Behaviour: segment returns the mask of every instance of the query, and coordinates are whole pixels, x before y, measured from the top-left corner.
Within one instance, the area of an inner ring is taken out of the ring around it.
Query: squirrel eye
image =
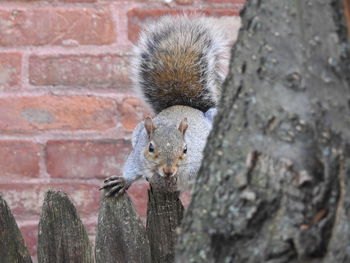
[[[153,153],[154,151],[154,146],[151,142],[149,145],[149,150],[148,148],[149,152]]]
[[[187,145],[185,145],[183,151],[184,154],[188,153],[187,152]]]

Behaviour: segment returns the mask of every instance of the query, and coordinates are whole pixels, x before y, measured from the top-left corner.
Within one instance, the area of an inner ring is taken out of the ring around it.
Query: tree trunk
[[[348,37],[344,14],[343,0],[250,0],[242,12],[242,28],[233,51],[230,73],[225,84],[220,109],[205,151],[205,158],[198,177],[193,199],[183,221],[181,236],[177,251],[177,262],[274,262],[350,262],[350,177],[350,62]]]

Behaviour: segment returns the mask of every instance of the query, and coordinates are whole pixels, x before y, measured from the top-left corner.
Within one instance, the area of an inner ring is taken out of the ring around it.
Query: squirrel
[[[141,33],[139,41],[134,50],[134,57],[132,63],[132,78],[136,91],[144,101],[149,104],[156,114],[153,119],[148,117],[137,125],[132,134],[132,151],[128,157],[122,171],[122,176],[112,176],[104,181],[102,189],[106,189],[106,196],[121,195],[129,188],[132,183],[142,177],[149,179],[156,173],[163,177],[176,177],[178,190],[183,191],[191,190],[196,175],[201,165],[202,153],[208,137],[221,93],[221,87],[225,78],[229,59],[229,42],[225,37],[220,27],[213,18],[201,17],[190,18],[186,16],[171,17],[165,16],[145,27]]]

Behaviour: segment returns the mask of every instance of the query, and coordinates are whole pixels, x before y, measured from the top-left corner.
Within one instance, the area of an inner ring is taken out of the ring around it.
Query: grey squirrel
[[[113,176],[105,180],[102,189],[106,189],[106,196],[121,195],[126,191],[132,183],[142,177],[149,178],[156,173],[163,177],[169,177],[176,176],[178,190],[191,190],[194,179],[201,165],[202,154],[207,138],[212,126],[213,119],[221,92],[221,87],[225,77],[229,55],[229,44],[222,31],[213,18],[203,17],[190,18],[186,16],[172,17],[166,16],[153,23],[146,26],[140,36],[140,40],[134,51],[134,57],[132,64],[134,85],[138,94],[150,105],[157,115],[153,119],[149,118],[139,123],[134,130],[132,137],[132,151],[128,157],[121,176]]]

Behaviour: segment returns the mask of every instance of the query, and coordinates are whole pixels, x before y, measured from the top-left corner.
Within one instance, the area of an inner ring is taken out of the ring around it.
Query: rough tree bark
[[[242,28],[233,52],[229,77],[225,84],[219,113],[205,151],[205,159],[199,174],[193,199],[185,216],[177,252],[177,262],[328,262],[350,262],[350,84],[350,66],[348,36],[344,17],[343,0],[250,0],[242,12]]]

